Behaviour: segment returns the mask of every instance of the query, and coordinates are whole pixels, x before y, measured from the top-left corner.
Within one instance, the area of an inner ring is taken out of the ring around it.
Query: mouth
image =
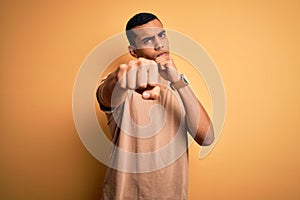
[[[163,52],[159,53],[156,57],[156,58],[164,56],[166,56],[170,53],[166,52]]]

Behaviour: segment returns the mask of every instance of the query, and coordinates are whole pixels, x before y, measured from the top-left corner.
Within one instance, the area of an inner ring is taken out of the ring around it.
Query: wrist
[[[181,74],[175,74],[177,75],[173,75],[173,76],[169,78],[170,83],[172,84],[180,80],[181,78]]]
[[[180,80],[181,78],[181,74],[177,74],[177,75],[171,78],[170,82],[173,83],[174,83]]]

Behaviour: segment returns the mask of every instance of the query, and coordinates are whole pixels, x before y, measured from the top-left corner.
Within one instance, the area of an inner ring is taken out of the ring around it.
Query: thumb
[[[142,94],[143,99],[158,99],[160,95],[160,87],[158,86],[153,87],[151,90],[145,90]]]

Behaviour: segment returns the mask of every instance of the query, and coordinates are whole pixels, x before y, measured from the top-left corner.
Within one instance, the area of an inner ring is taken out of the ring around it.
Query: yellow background
[[[90,155],[79,140],[72,117],[72,90],[76,75],[82,62],[95,46],[109,37],[123,31],[126,22],[135,12],[150,11],[158,15],[164,23],[165,27],[177,30],[191,37],[204,47],[217,65],[224,82],[227,96],[227,114],[224,128],[219,141],[209,156],[202,160],[198,159],[199,148],[193,144],[190,154],[189,196],[191,200],[210,199],[300,199],[300,160],[298,143],[300,136],[298,127],[300,114],[300,82],[299,78],[300,72],[300,1],[188,1],[130,1],[126,0],[118,1],[16,1],[0,1],[1,28],[0,35],[1,40],[0,107],[1,138],[0,143],[0,199],[44,199],[68,199],[77,200],[96,199],[100,196],[105,167]]]

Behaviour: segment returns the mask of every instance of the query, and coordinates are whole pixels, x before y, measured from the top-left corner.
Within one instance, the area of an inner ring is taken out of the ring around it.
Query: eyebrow
[[[155,36],[150,36],[152,37],[146,37],[141,40],[144,42],[148,40],[151,40],[155,38]],[[162,35],[166,32],[166,30],[162,30],[162,31],[157,34],[157,35],[161,36]]]
[[[166,30],[162,30],[158,35],[160,36],[164,34],[165,32],[166,34]]]

